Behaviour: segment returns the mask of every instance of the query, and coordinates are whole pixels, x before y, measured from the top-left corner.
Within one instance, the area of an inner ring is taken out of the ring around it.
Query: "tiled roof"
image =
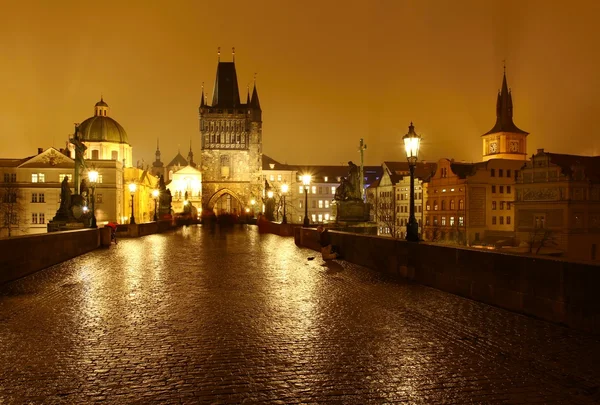
[[[585,175],[588,179],[594,182],[600,182],[600,156],[586,156],[562,154],[548,153],[544,152],[549,158],[552,163],[561,167],[561,171],[566,175],[570,175],[573,168],[579,166],[583,167]]]

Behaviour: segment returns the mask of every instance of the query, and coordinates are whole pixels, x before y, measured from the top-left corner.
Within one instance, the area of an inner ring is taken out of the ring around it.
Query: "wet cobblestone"
[[[296,247],[291,239],[259,234],[252,228],[211,231],[200,226],[181,229],[177,232],[119,241],[118,246],[92,252],[0,288],[0,404],[59,403],[190,403],[354,404],[405,403],[439,404],[522,403],[592,404],[600,402],[600,338],[409,283],[387,281],[368,269],[342,262],[306,261],[314,252]]]

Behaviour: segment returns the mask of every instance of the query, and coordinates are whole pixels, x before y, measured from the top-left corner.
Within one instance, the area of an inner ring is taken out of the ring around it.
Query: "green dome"
[[[120,124],[110,117],[97,115],[89,118],[80,124],[78,128],[84,142],[105,142],[124,143],[128,144],[128,137],[125,130]]]

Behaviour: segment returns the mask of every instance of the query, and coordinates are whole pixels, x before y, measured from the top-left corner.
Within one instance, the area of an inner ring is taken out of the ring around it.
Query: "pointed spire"
[[[502,132],[518,133],[527,135],[528,133],[518,128],[513,121],[513,108],[512,95],[507,84],[506,69],[506,65],[504,62],[503,67],[504,72],[501,89],[498,93],[497,97],[496,112],[497,120],[493,128],[484,135]]]
[[[220,53],[220,48],[219,46],[217,50],[218,56],[218,62],[220,62],[220,57],[221,51]]]
[[[254,75],[254,85],[251,99],[251,103],[250,103],[252,107],[257,109],[260,110],[260,104],[257,90],[256,83],[256,72]]]
[[[249,105],[250,105],[250,94],[249,85],[247,85],[247,97],[246,104]]]
[[[202,82],[201,98],[201,102],[200,107],[204,107],[205,106],[205,102],[204,87],[204,82]]]
[[[235,47],[232,47],[232,59],[234,63],[235,61]]]

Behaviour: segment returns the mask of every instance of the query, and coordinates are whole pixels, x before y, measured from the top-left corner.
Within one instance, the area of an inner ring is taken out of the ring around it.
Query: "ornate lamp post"
[[[90,185],[92,189],[91,199],[92,203],[92,216],[90,228],[97,228],[97,225],[95,213],[95,190],[99,176],[97,171],[95,170],[90,170],[88,173],[88,179],[90,183]]]
[[[131,194],[131,211],[130,224],[136,224],[134,216],[134,198],[135,192],[137,188],[136,184],[132,182],[132,183],[129,184],[129,190]]]
[[[270,221],[274,221],[275,219],[273,215],[274,206],[272,200],[274,195],[272,190],[268,190],[267,192],[267,196],[268,200],[265,205],[265,213],[267,217]]]
[[[308,190],[311,180],[311,175],[306,174],[302,176],[302,182],[304,186],[305,200],[305,213],[303,222],[303,226],[307,227],[311,224],[310,223],[308,216],[308,205],[307,200]]]
[[[283,197],[283,215],[282,222],[283,224],[287,224],[286,211],[286,193],[287,193],[289,188],[287,184],[284,183],[281,187],[281,189]]]
[[[418,228],[418,223],[415,217],[414,196],[414,172],[417,161],[421,137],[415,133],[413,124],[411,122],[408,133],[403,138],[405,149],[410,171],[410,197],[409,220],[407,224],[407,232],[406,241],[417,242],[419,241]]]
[[[251,199],[250,203],[252,208],[251,207],[253,218],[255,215],[255,207],[254,209],[256,202],[256,200],[255,199]]]
[[[159,190],[158,189],[154,189],[152,192],[152,196],[155,202],[154,218],[152,219],[156,222],[158,220],[157,215],[157,206],[158,202]]]

